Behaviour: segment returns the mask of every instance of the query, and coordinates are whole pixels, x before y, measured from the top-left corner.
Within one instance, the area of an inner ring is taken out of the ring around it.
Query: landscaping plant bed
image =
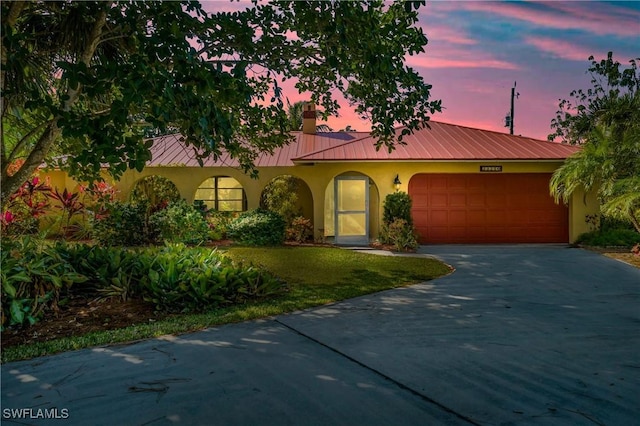
[[[66,337],[82,336],[95,331],[112,330],[124,328],[132,325],[153,322],[161,318],[166,318],[168,314],[160,314],[156,313],[152,304],[139,300],[124,301],[116,298],[106,300],[102,299],[91,299],[84,297],[74,297],[65,305],[60,307],[59,313],[28,327],[20,327],[8,328],[1,333],[2,348],[48,341]]]

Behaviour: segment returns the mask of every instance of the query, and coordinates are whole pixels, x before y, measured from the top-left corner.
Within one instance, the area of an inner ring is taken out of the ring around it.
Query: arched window
[[[219,211],[247,211],[247,201],[246,196],[241,184],[235,179],[231,177],[221,176],[218,176],[205,179],[196,191],[195,200],[201,200],[209,209],[213,209]]]

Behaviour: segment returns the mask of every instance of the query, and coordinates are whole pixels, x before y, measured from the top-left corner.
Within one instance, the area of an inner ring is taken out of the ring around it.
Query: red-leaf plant
[[[23,184],[15,193],[10,196],[8,205],[3,213],[2,211],[1,223],[3,233],[12,230],[27,232],[32,232],[37,230],[38,218],[46,213],[49,206],[47,198],[51,191],[51,188],[46,180],[42,182],[39,177],[35,176]]]
[[[80,192],[70,192],[65,188],[61,194],[56,187],[53,191],[46,195],[52,199],[56,200],[59,204],[54,207],[61,210],[62,210],[62,219],[66,222],[61,228],[67,233],[74,231],[70,226],[72,217],[75,215],[84,213],[85,209],[85,205],[80,200]]]

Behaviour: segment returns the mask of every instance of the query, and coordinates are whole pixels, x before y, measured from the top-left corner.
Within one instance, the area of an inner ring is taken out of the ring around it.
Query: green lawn
[[[262,248],[232,247],[225,254],[236,260],[262,266],[286,281],[290,287],[290,293],[277,303],[287,302],[295,309],[310,307],[428,280],[447,274],[450,270],[447,266],[436,260],[424,258],[373,255],[356,251],[316,247],[294,247]]]
[[[7,348],[2,351],[2,362],[31,358],[65,351],[150,338],[168,334],[185,333],[223,324],[268,317],[389,289],[408,285],[432,279],[449,273],[449,267],[434,259],[410,257],[382,256],[341,249],[322,247],[288,247],[266,248],[230,247],[224,249],[224,253],[235,260],[262,266],[283,279],[287,284],[287,291],[276,298],[222,308],[199,314],[186,314],[174,316],[161,321],[136,325],[122,329],[96,332],[83,336],[60,339],[46,342]]]

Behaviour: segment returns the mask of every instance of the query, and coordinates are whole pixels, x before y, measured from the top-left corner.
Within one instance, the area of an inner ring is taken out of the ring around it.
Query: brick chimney
[[[311,102],[307,102],[304,106],[303,115],[303,125],[302,129],[304,134],[316,134],[316,115],[315,104]]]

